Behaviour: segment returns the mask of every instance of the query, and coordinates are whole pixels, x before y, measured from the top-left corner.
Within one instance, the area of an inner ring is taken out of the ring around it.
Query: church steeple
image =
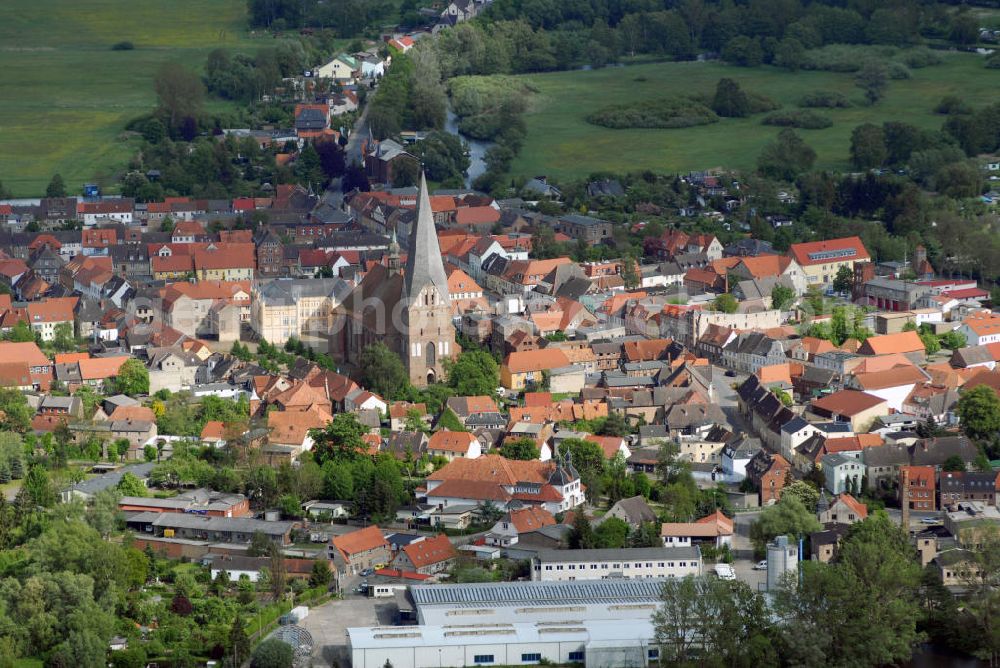
[[[411,234],[405,271],[405,299],[411,304],[416,304],[420,292],[429,285],[433,285],[444,303],[448,305],[449,299],[447,281],[430,203],[425,175],[422,172],[421,177],[416,221]]]
[[[391,239],[388,249],[388,267],[391,273],[395,274],[399,272],[401,267],[400,247],[398,243],[396,229],[393,228]]]

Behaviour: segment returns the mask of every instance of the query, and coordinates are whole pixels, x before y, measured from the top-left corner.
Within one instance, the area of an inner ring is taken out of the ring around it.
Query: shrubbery
[[[813,108],[846,108],[852,106],[847,97],[841,93],[833,91],[816,90],[806,94],[802,97],[798,103],[800,107]]]
[[[806,129],[821,129],[829,127],[834,123],[829,117],[810,110],[792,110],[788,111],[780,111],[767,116],[762,120],[763,124],[768,125]]]
[[[704,104],[691,98],[678,97],[655,100],[642,101],[605,107],[587,116],[586,120],[590,123],[614,129],[635,128],[681,128],[709,124],[719,121],[719,116]]]
[[[535,90],[524,82],[514,77],[499,75],[485,77],[462,76],[451,79],[448,84],[453,110],[459,118],[459,129],[461,133],[476,139],[493,140],[515,119],[526,111],[529,96]]]

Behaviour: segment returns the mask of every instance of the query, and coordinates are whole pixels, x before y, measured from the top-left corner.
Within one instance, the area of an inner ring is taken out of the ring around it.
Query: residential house
[[[345,53],[341,53],[325,64],[318,67],[314,70],[314,76],[318,78],[332,79],[340,83],[351,82],[361,73],[361,68],[356,58]]]
[[[571,465],[565,465],[559,460],[544,462],[537,460],[529,461],[509,460],[497,455],[485,455],[474,459],[462,458],[456,459],[427,477],[427,503],[444,507],[455,505],[474,505],[488,500],[505,511],[514,500],[521,505],[539,505],[554,514],[571,509],[583,503],[584,497],[578,474]]]
[[[556,525],[556,521],[553,515],[540,506],[529,506],[507,511],[503,517],[495,523],[485,537],[486,544],[501,547],[509,547],[518,543],[522,535],[535,532],[545,527]]]
[[[358,574],[361,570],[385,567],[391,560],[390,546],[378,526],[373,525],[365,528],[356,530],[349,533],[334,537],[330,540],[328,555],[338,573],[345,574]]]
[[[808,285],[831,285],[840,268],[846,266],[853,275],[855,263],[869,261],[871,257],[858,236],[830,240],[792,244],[789,250],[791,256],[801,268]]]
[[[848,389],[829,394],[812,401],[807,410],[820,418],[850,423],[852,431],[856,433],[865,433],[877,417],[889,415],[889,407],[885,399],[857,390]]]
[[[920,364],[925,361],[926,353],[925,346],[916,331],[904,331],[899,333],[869,337],[858,350],[858,354],[865,356],[902,355],[915,364]]]
[[[820,522],[825,525],[834,524],[842,524],[851,525],[866,519],[868,515],[867,507],[850,494],[845,493],[837,494],[831,503],[826,499],[825,491],[821,491],[821,496],[817,508],[817,516]]]
[[[941,507],[955,507],[960,503],[972,502],[981,504],[985,506],[997,506],[998,472],[991,470],[986,472],[970,471],[941,471],[939,474],[938,488]]]
[[[630,498],[620,499],[602,516],[602,521],[607,518],[614,517],[622,520],[634,529],[648,523],[657,522],[657,516],[642,496],[635,496]]]
[[[474,459],[480,457],[481,453],[480,443],[472,433],[441,430],[432,434],[427,445],[427,454],[432,457],[442,457],[450,461],[460,458]]]
[[[907,490],[906,495],[906,502],[912,511],[931,512],[938,510],[937,501],[936,484],[937,472],[933,466],[901,466],[899,479],[900,503],[903,504],[903,489]]]
[[[825,478],[825,485],[827,490],[836,495],[846,492],[851,493],[861,493],[866,467],[860,458],[840,454],[831,454],[823,457],[821,461],[822,468]]]
[[[0,341],[0,369],[4,369],[0,376],[9,376],[4,384],[10,386],[23,387],[21,377],[27,372],[27,389],[46,391],[50,388],[54,375],[54,364],[39,348],[35,342],[20,342]],[[9,382],[14,379],[16,374],[17,383]]]
[[[773,454],[761,448],[746,465],[746,473],[747,477],[759,491],[760,499],[760,505],[771,505],[780,499],[782,489],[785,485],[791,471],[791,466],[785,458],[778,454]]]
[[[545,373],[557,368],[568,366],[570,362],[564,351],[556,349],[552,350],[545,349],[521,352],[513,352],[507,355],[501,367],[501,385],[508,389],[521,390],[531,385],[541,385]]]
[[[682,523],[662,523],[660,533],[664,547],[688,547],[694,545],[709,543],[717,549],[731,545],[734,529],[733,519],[726,517],[721,511],[717,510],[715,512],[694,522]]]
[[[1000,342],[1000,317],[992,313],[970,313],[956,331],[964,337],[968,346],[978,346]]]
[[[446,535],[440,533],[439,535],[410,543],[403,547],[392,562],[393,566],[402,571],[416,572],[425,575],[434,575],[448,570],[455,562],[458,555],[454,546]]]

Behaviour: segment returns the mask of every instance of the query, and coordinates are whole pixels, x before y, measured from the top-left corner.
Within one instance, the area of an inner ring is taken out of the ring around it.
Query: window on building
[[[521,658],[521,662],[540,662],[541,658],[541,653],[522,653]]]
[[[585,657],[584,651],[570,651],[568,654],[568,660],[572,662],[583,662]]]
[[[648,659],[654,660],[658,660],[659,656],[659,652],[658,648],[650,648],[647,652]]]
[[[490,654],[489,655],[483,654],[485,655],[474,655],[474,664],[490,664],[494,663],[494,655]]]

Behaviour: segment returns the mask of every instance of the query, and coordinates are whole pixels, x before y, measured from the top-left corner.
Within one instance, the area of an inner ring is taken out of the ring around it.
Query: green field
[[[796,130],[818,152],[818,168],[848,168],[850,134],[858,123],[903,120],[925,128],[940,128],[944,118],[932,110],[942,96],[955,93],[974,105],[1000,100],[1000,70],[985,69],[981,57],[967,54],[943,54],[945,61],[940,65],[912,71],[912,79],[891,81],[885,98],[874,107],[864,106],[851,74],[804,71],[793,73],[771,67],[748,69],[713,63],[686,62],[646,64],[589,71],[560,72],[525,76],[539,92],[534,95],[526,118],[528,133],[524,147],[512,167],[512,174],[519,177],[543,175],[558,179],[582,178],[595,171],[625,172],[646,169],[668,172],[682,172],[719,167],[752,169],[762,146],[776,136],[780,128],[760,125],[763,114],[745,119],[724,119],[712,125],[680,129],[609,129],[589,124],[584,119],[589,113],[609,105],[689,93],[712,92],[721,76],[737,79],[745,90],[762,93],[781,103],[785,109],[793,109],[803,93],[818,89],[839,91],[857,103],[848,109],[816,109],[834,119],[834,126],[820,130]]]
[[[110,185],[136,149],[136,142],[121,138],[126,121],[151,110],[156,101],[151,77],[163,62],[176,61],[200,69],[209,50],[219,47],[235,48],[255,45],[246,30],[245,0],[89,0],[80,3],[63,0],[2,0],[0,10],[0,180],[18,196],[40,195],[54,172],[62,173],[70,192],[78,192],[81,184],[92,180]],[[114,43],[128,40],[136,45],[133,51],[110,51]]]

